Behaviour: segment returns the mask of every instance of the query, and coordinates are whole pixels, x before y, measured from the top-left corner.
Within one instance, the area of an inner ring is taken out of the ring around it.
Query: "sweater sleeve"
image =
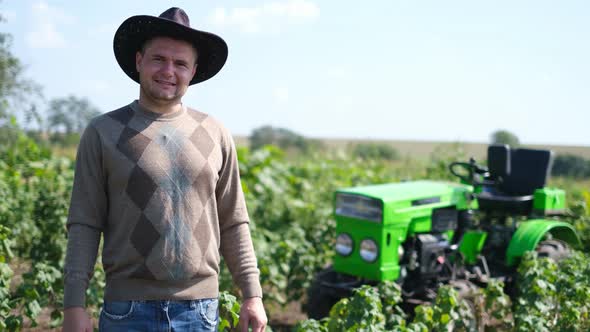
[[[249,228],[249,220],[245,200],[240,181],[236,149],[231,136],[225,134],[223,144],[223,165],[219,177],[216,190],[217,205],[220,227],[221,238],[220,249],[234,281],[241,290],[244,298],[255,297],[262,297],[262,291],[259,278],[260,273],[258,268]]]
[[[100,140],[97,131],[93,126],[89,125],[83,134],[78,148],[73,188],[67,224],[68,232],[68,240],[64,270],[64,308],[77,306],[84,307],[86,298],[85,293],[94,271],[101,234],[106,218],[107,212],[106,178],[103,169]]]

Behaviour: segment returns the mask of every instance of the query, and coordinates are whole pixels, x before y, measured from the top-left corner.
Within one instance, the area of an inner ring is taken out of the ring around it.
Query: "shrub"
[[[580,178],[586,178],[590,177],[590,160],[587,160],[582,157],[576,155],[568,154],[563,155],[559,155],[555,158],[552,170],[552,175],[557,176],[564,176]]]
[[[304,137],[290,130],[282,128],[277,128],[270,126],[262,126],[252,131],[252,133],[249,138],[250,144],[250,149],[255,150],[267,145],[275,145],[285,150],[292,149],[296,149],[305,152],[310,148],[310,142]]]
[[[352,149],[352,153],[353,157],[358,158],[365,160],[373,159],[384,160],[390,160],[388,161],[398,160],[400,156],[399,152],[392,146],[390,144],[382,143],[359,143],[354,145]]]

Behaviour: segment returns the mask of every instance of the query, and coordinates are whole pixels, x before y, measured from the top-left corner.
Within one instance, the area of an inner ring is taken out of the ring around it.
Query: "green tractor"
[[[565,215],[565,191],[546,187],[554,153],[547,150],[511,149],[506,145],[490,145],[488,149],[488,167],[479,166],[473,158],[468,162],[454,162],[449,167],[450,172],[460,179],[460,183],[437,181],[413,181],[357,187],[337,190],[334,199],[334,215],[336,222],[335,256],[332,265],[317,274],[308,292],[307,313],[310,318],[319,319],[328,315],[331,307],[340,299],[351,295],[352,290],[364,284],[376,284],[382,281],[392,280],[400,284],[406,304],[415,305],[433,300],[440,284],[458,285],[459,291],[476,286],[483,287],[492,278],[504,280],[509,295],[514,284],[516,268],[525,251],[536,251],[541,255],[558,260],[568,255],[570,248],[580,245],[579,238],[571,225],[556,218]]]

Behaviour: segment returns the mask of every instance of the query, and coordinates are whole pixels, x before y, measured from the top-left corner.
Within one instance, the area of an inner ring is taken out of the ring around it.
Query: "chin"
[[[171,101],[179,98],[178,94],[172,93],[163,93],[159,92],[161,93],[156,93],[152,94],[153,99],[157,100],[166,101]]]
[[[176,95],[172,95],[174,96],[159,96],[155,98],[154,99],[161,102],[172,102],[179,101],[180,99],[180,97]]]

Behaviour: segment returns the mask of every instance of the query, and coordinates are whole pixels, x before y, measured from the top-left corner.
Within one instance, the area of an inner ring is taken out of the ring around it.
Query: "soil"
[[[307,319],[307,315],[301,311],[301,302],[291,302],[284,306],[285,307],[268,305],[266,309],[270,318],[269,322],[269,326],[273,329],[274,332],[284,332],[291,331],[294,326],[300,321]]]

